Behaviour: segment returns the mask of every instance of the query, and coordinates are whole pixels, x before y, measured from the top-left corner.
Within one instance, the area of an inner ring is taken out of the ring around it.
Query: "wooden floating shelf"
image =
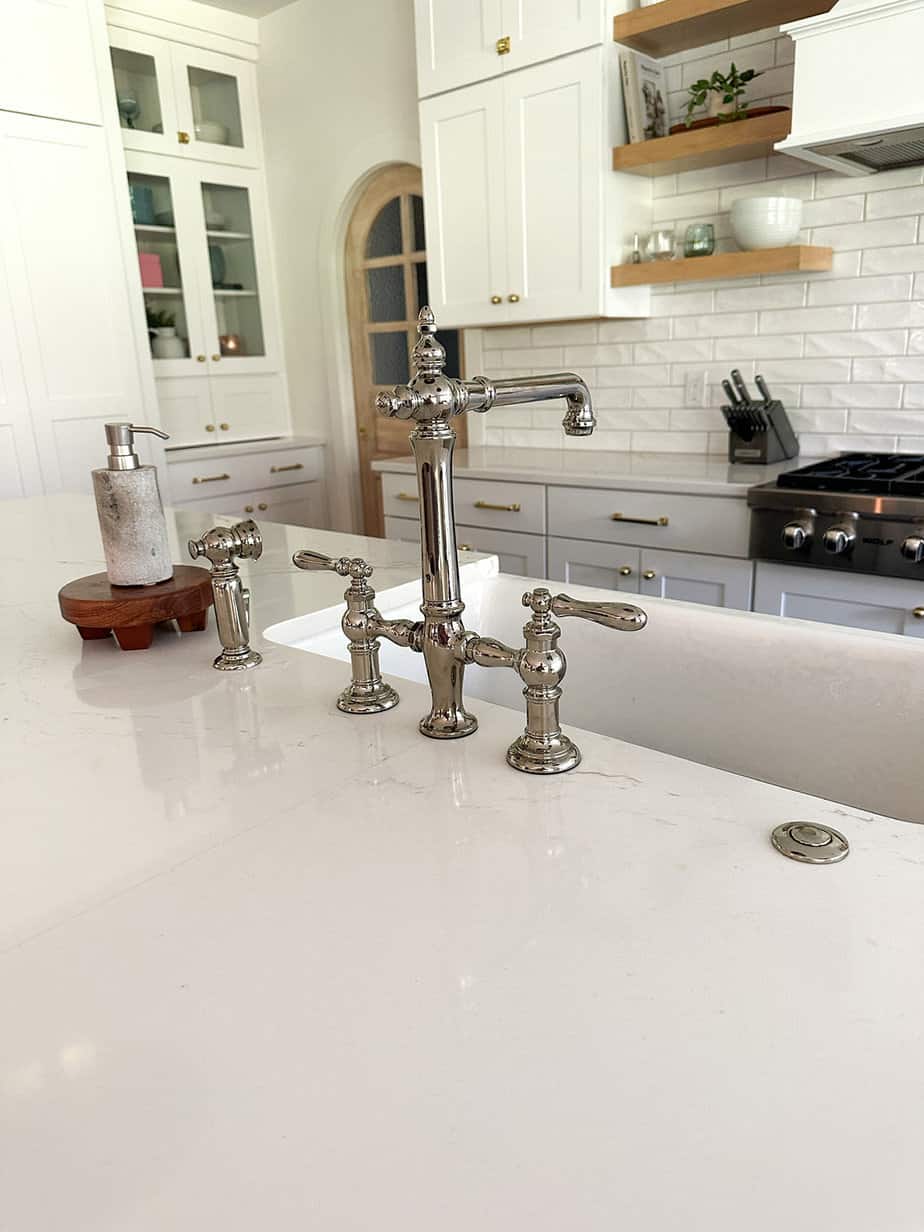
[[[613,151],[613,170],[654,177],[764,157],[773,152],[775,144],[790,134],[792,114],[789,109],[773,114],[701,128],[643,142],[616,147]]]
[[[824,272],[832,268],[833,250],[829,247],[794,245],[785,247],[742,252],[717,253],[712,256],[622,265],[611,267],[611,287],[621,287],[678,283],[801,272]]]
[[[614,17],[614,40],[655,58],[828,12],[834,6],[834,0],[663,0],[656,4]]]

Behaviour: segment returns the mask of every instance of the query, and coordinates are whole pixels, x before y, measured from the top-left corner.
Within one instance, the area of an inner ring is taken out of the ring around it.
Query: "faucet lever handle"
[[[310,550],[300,550],[293,555],[292,561],[297,568],[308,571],[332,571],[344,577],[351,577],[355,582],[372,577],[373,569],[363,558],[332,558]]]
[[[647,624],[647,614],[641,609],[633,605],[605,602],[585,602],[576,600],[564,594],[560,594],[551,599],[551,611],[557,617],[579,617],[618,631],[629,632],[641,631]]]

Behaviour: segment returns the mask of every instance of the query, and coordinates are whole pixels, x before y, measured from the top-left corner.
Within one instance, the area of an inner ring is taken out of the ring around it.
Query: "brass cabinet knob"
[[[650,581],[656,578],[656,572],[651,570],[647,570],[643,572],[643,578]]]
[[[511,49],[511,40],[510,36],[504,36],[496,40],[496,51],[499,56],[502,55],[509,54]]]
[[[914,618],[919,619],[924,619],[924,607],[918,607],[913,610],[912,614]]]
[[[213,362],[218,362],[222,359],[220,353],[214,353],[210,356]]]
[[[219,426],[222,431],[229,431],[229,424],[226,422],[222,422]]]
[[[179,130],[177,133],[178,142],[181,144],[189,144],[190,140],[190,136],[187,131]]]
[[[494,305],[498,305],[502,303],[502,297],[499,295],[492,295],[490,301]]]
[[[358,430],[358,435],[361,437],[366,437],[368,434],[368,428],[364,426],[360,426]]]
[[[250,513],[254,512],[254,506],[250,504],[244,506],[244,513]]]
[[[262,502],[257,504],[260,511],[265,511],[269,507],[267,503]]]
[[[216,425],[212,424],[205,425],[205,430],[209,432],[215,432],[215,426]]]
[[[200,363],[206,363],[206,354],[198,354],[196,357],[196,361]]]
[[[520,295],[513,293],[508,296],[508,302],[515,304],[516,303],[520,302]]]
[[[458,544],[458,551],[463,552],[469,552],[475,550],[473,546],[469,544]]]
[[[633,572],[632,568],[628,566],[624,566],[619,569],[619,574],[623,577],[627,577],[632,576]]]

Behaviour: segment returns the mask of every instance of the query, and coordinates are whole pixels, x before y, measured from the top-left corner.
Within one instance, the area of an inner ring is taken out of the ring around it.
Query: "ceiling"
[[[199,1],[213,7],[255,18],[259,18],[284,7],[293,0],[201,0]]]

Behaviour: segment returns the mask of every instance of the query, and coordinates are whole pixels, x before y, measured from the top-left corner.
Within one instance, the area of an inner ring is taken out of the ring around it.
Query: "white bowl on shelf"
[[[802,223],[803,203],[800,198],[776,197],[754,197],[740,199],[733,203],[730,216],[732,233],[739,247],[747,251],[781,247],[794,244],[798,239]]]
[[[219,144],[228,144],[229,130],[225,125],[214,121],[202,121],[194,125],[194,131],[197,139],[204,142]]]

